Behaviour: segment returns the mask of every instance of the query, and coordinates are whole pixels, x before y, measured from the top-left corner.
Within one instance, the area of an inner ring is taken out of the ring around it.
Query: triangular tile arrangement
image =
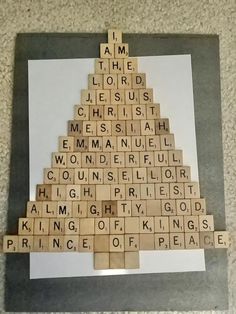
[[[20,218],[18,235],[8,235],[4,237],[4,253],[25,252],[94,252],[94,269],[121,268],[139,268],[139,250],[159,250],[213,248],[227,248],[229,243],[227,231],[214,231],[213,215],[206,215],[205,199],[200,197],[199,184],[191,181],[190,167],[183,164],[182,151],[175,149],[174,134],[170,133],[169,119],[160,117],[160,104],[153,104],[153,90],[146,87],[146,78],[144,73],[138,73],[138,65],[137,58],[129,58],[128,43],[122,43],[122,33],[118,30],[108,30],[108,43],[100,43],[100,59],[95,59],[95,74],[90,74],[88,80],[88,90],[81,90],[81,104],[75,106],[74,120],[68,121],[68,135],[59,137],[59,152],[52,153],[52,163],[51,168],[44,169],[44,183],[37,185],[36,201],[28,201],[26,218]]]

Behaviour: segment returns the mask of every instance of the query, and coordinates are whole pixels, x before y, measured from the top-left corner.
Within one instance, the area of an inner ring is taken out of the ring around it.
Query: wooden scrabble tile
[[[70,136],[59,136],[59,137],[58,141],[59,139],[58,148],[59,152],[73,152],[74,150],[74,137]]]
[[[167,118],[164,118],[160,119],[156,119],[155,122],[155,134],[160,134],[158,135],[165,134],[166,134],[170,132],[169,123],[169,119]]]
[[[169,166],[182,166],[183,162],[183,151],[181,150],[168,150],[168,156]],[[180,182],[182,182],[181,180]]]
[[[18,236],[14,235],[4,235],[3,240],[3,252],[6,253],[17,253],[18,251]]]
[[[104,109],[103,105],[96,105],[92,106],[89,106],[89,116],[91,121],[95,121],[104,120]]]
[[[146,143],[146,149],[147,151],[151,151],[160,150],[160,137],[157,135],[147,135],[146,137],[145,135]]]
[[[177,200],[176,201],[176,207],[177,215],[191,215],[191,201],[186,199],[179,199]]]
[[[64,243],[63,247],[64,247],[63,251],[66,252],[74,252],[79,251],[79,236],[77,235],[67,235],[69,236],[64,236]]]
[[[125,161],[125,154],[124,152],[120,152],[114,153],[111,152],[110,156],[111,160],[110,167],[111,165],[111,168],[121,167],[125,167],[126,162]]]
[[[94,218],[81,218],[80,221],[79,229],[80,231],[80,235],[93,235],[95,232],[95,223]]]
[[[47,218],[49,218],[56,217],[57,203],[56,201],[51,201],[47,202],[42,202],[42,217]]]
[[[98,74],[104,74],[109,73],[109,59],[105,59],[97,58],[99,59],[95,59],[95,73]]]
[[[170,200],[172,199],[163,200],[165,199],[161,200],[161,212],[163,216],[167,216],[176,215],[176,201],[174,199]]]
[[[103,136],[107,135],[111,136],[112,134],[111,121],[98,121],[97,124],[97,135],[99,136]]]
[[[135,89],[142,88],[140,89],[145,89],[146,87],[146,74],[144,73],[132,73],[132,88]]]
[[[109,59],[109,63],[110,71],[111,74],[119,73],[123,73],[124,70],[123,59]]]
[[[101,152],[103,153],[96,152],[95,154],[95,158],[96,162],[95,163],[95,167],[100,168],[105,168],[103,169],[104,173],[104,181],[105,179],[105,170],[108,169],[109,169],[110,165],[110,159],[111,161],[110,154],[109,152]]]
[[[124,105],[120,105],[118,108],[118,119],[121,120],[131,120],[132,118],[132,107],[130,106]]]
[[[151,88],[147,88],[145,89],[139,89],[139,100],[140,104],[153,104],[153,89]]]
[[[152,183],[148,183],[146,184],[142,184],[142,186],[140,188],[140,198],[143,200],[149,200],[153,199],[154,201],[155,197],[155,185]]]
[[[118,217],[127,217],[131,216],[131,201],[117,201],[117,213]]]
[[[128,234],[132,233],[133,234],[138,233],[140,232],[140,228],[139,217],[125,217],[125,233]]]
[[[146,111],[146,119],[160,119],[160,104],[154,103],[156,104],[147,104],[145,105]]]
[[[161,201],[159,200],[147,200],[146,203],[146,210],[147,216],[160,216],[161,214]]]
[[[81,167],[81,153],[79,152],[74,152],[72,153],[67,153],[67,168],[72,168]]]
[[[53,235],[54,236],[49,236],[49,240],[48,244],[49,252],[63,252],[64,250],[64,238],[63,236],[59,236]]]
[[[109,218],[95,218],[95,234],[109,234],[110,230],[110,223]]]
[[[147,168],[127,168],[130,169],[132,171],[131,178],[132,178],[132,182],[135,183],[146,183],[147,181]]]
[[[34,223],[34,228],[33,226],[34,231],[33,234],[36,235],[48,235],[49,233],[49,218],[35,218]]]
[[[127,58],[129,55],[129,47],[127,43],[116,43],[114,44],[115,48],[114,50],[115,52],[114,57],[118,59],[119,58]]]
[[[214,244],[215,248],[228,248],[229,246],[229,232],[225,231],[214,231]]]
[[[65,153],[52,153],[52,167],[55,168],[66,168],[67,164],[67,154]]]
[[[188,166],[183,166],[181,167],[176,167],[176,170],[177,182],[190,182],[191,178],[191,176],[190,167]]]
[[[155,233],[154,236],[155,250],[169,250],[170,246],[170,234],[168,233]]]
[[[175,233],[180,232],[184,232],[184,223],[183,216],[169,216],[169,228],[170,232],[174,232]]]
[[[116,201],[120,200],[124,200],[126,195],[125,186],[127,185],[123,184],[119,184],[117,185],[115,184],[110,186],[110,199],[112,200],[116,200]],[[118,210],[118,217],[119,215],[119,208]]]
[[[200,248],[200,244],[199,233],[197,232],[188,232],[190,233],[185,233],[185,248],[188,249],[198,249]]]
[[[125,269],[136,269],[140,268],[139,257],[139,252],[125,252]]]
[[[74,176],[74,180],[75,184],[88,184],[89,180],[89,173],[88,169],[84,168],[77,168],[79,169],[75,169]]]
[[[125,97],[124,90],[120,89],[111,89],[110,92],[110,101],[111,105],[124,105],[125,101]]]
[[[48,184],[37,184],[36,187],[36,200],[38,201],[51,200],[52,194],[52,185]]]
[[[175,167],[161,167],[162,177],[162,182],[176,182],[176,172]]]
[[[105,89],[103,90],[96,90],[96,93],[97,105],[106,105],[110,104],[110,90]]]
[[[117,74],[104,74],[103,77],[103,86],[104,90],[109,89],[117,89],[118,87],[118,81]]]
[[[135,89],[125,89],[125,103],[126,105],[131,104],[138,104],[139,102],[139,90]]]
[[[167,217],[160,216],[156,216],[155,218],[154,216],[154,227],[155,233],[168,233],[170,231],[169,226],[169,217],[165,216]]]
[[[199,232],[199,221],[198,216],[184,216],[184,231],[187,232]]]
[[[212,231],[208,231],[204,232],[200,232],[200,248],[209,249],[210,249],[214,248],[214,232]]]
[[[131,74],[118,74],[117,77],[117,87],[119,90],[130,89],[132,88],[132,78]]]
[[[140,165],[140,154],[139,152],[135,152],[129,153],[131,152],[126,152],[124,156],[125,157],[124,160],[124,165],[127,167],[139,167]]]
[[[131,132],[127,130],[127,135],[131,135],[131,142],[132,152],[142,151],[146,150],[146,136],[138,136],[130,134],[132,132],[136,132],[137,129],[138,130],[137,133],[141,133],[140,132],[140,124],[139,127],[132,128]],[[133,125],[135,125],[135,122],[139,122],[138,120],[134,122]],[[128,122],[127,120],[126,122]]]
[[[44,171],[44,181],[43,179],[44,184],[52,184],[59,183],[59,168],[45,168]]]
[[[147,208],[146,210],[147,204],[146,206],[147,201],[145,200],[139,200],[135,201],[131,201],[131,204],[132,216],[136,216],[139,217],[143,216],[147,216]]]
[[[204,198],[200,198],[202,199],[191,199],[191,203],[192,215],[206,215],[206,203]]]
[[[109,252],[109,243],[110,245],[109,239],[109,235],[95,235],[94,238],[94,252]]]
[[[100,58],[108,58],[108,59],[112,58],[116,58],[114,50],[114,44],[112,43],[101,43],[100,46]]]
[[[139,237],[140,240],[139,245],[139,249],[142,250],[153,250],[155,249],[154,242],[154,234],[140,234]]]
[[[50,218],[49,221],[49,235],[63,235],[65,232],[65,222],[64,218]]]
[[[80,120],[84,121],[82,120],[88,120],[89,118],[89,108],[88,106],[80,105],[75,105],[74,108],[74,119],[77,120],[82,121]],[[79,129],[78,130],[79,132]]]
[[[73,139],[75,140],[74,145],[74,152],[83,152],[88,151],[89,143],[89,137],[83,137],[81,136],[77,137],[77,136]]]
[[[111,200],[111,186],[109,185],[96,185],[96,200],[100,200],[102,201],[107,200]]]
[[[139,244],[140,240],[139,239],[140,235],[138,234],[125,234],[124,250],[127,251],[138,251],[139,249]]]
[[[202,231],[214,231],[214,216],[212,215],[200,215],[196,218],[199,218],[199,230]]]
[[[170,198],[173,199],[181,199],[185,197],[186,198],[190,198],[186,196],[185,191],[186,191],[184,185],[184,183],[169,183],[170,194]]]
[[[72,201],[72,217],[78,218],[87,217],[87,201]]]
[[[141,120],[141,135],[155,135],[155,120]]]
[[[89,169],[89,184],[103,184],[103,169],[97,168],[91,168],[93,169]]]
[[[118,180],[119,184],[130,183],[132,183],[133,182],[132,177],[132,168],[118,168]]]
[[[70,201],[59,201],[57,202],[56,215],[59,219],[60,218],[72,217],[72,202]],[[69,184],[68,187],[71,187]],[[72,191],[71,189],[70,191]],[[74,194],[74,191],[73,192]]]
[[[47,236],[40,236],[42,235],[38,236],[37,235],[33,237],[33,251],[36,252],[48,252],[49,237]]]
[[[103,75],[101,74],[89,74],[88,77],[88,89],[102,89],[104,88],[103,83]]]
[[[164,166],[168,166],[168,152],[166,151],[155,151],[154,154],[154,162],[156,167]]]
[[[67,169],[62,168],[57,170],[59,170],[59,182],[55,182],[57,183],[64,184],[73,184],[74,182],[74,176],[75,170],[73,168]]]
[[[154,217],[139,217],[139,232],[142,233],[154,233]]]
[[[141,124],[139,120],[133,120],[129,121],[126,121],[126,130],[128,137],[129,135],[133,136],[140,135],[141,131]],[[138,137],[142,140],[143,140],[144,146],[145,144],[145,137]],[[135,147],[139,147],[141,146],[137,146]],[[136,137],[135,137],[136,139],[138,138]],[[136,144],[138,144],[137,141]],[[134,143],[135,145],[135,140]]]
[[[117,202],[115,201],[102,201],[102,217],[117,217]]]
[[[81,189],[79,185],[66,185],[66,200],[68,201],[72,200],[77,201],[81,199]]]
[[[114,184],[118,183],[118,169],[116,168],[104,168],[103,170],[104,180],[104,184]]]
[[[125,58],[124,61],[124,73],[137,73],[138,71],[138,63],[137,58]]]
[[[65,218],[65,235],[79,235],[79,218]]]
[[[18,239],[18,251],[19,253],[23,253],[32,252],[33,250],[33,238],[35,237],[31,236],[19,236]]]
[[[66,196],[66,185],[58,184],[60,185],[52,185],[51,188],[51,200],[56,201],[61,200],[65,200]]]
[[[88,89],[82,89],[81,92],[81,104],[84,105],[95,105],[96,103],[96,90]]]
[[[110,253],[110,269],[124,269],[125,267],[125,257],[124,253],[120,252],[114,252]]]
[[[18,234],[21,235],[33,235],[34,231],[34,218],[19,218],[18,225]]]
[[[102,139],[103,144],[102,147],[102,151],[105,152],[110,152],[117,151],[117,137],[115,136],[103,136]]]
[[[91,200],[96,200],[96,185],[81,185],[81,199],[82,201]]]
[[[200,198],[200,194],[199,183],[197,182],[190,182],[188,183],[184,183],[185,198]]]
[[[125,136],[126,134],[126,121],[113,121],[112,124],[112,133],[113,137],[114,135]]]
[[[97,126],[96,121],[83,121],[82,124],[83,124],[82,135],[85,136],[96,136],[97,134]]]
[[[109,238],[109,248],[110,252],[123,252],[124,250],[124,235],[110,235]]]
[[[156,195],[156,199],[169,199],[170,193],[169,188],[169,184],[167,183],[156,183],[155,186]]]
[[[110,261],[110,254],[108,253],[94,253],[94,269],[97,270],[109,269]]]
[[[94,252],[94,236],[86,235],[80,235],[79,238],[79,252]]]
[[[170,233],[170,249],[182,249],[182,251],[185,247],[185,242],[184,233]]]
[[[143,105],[140,104],[136,105],[132,105],[132,114],[133,120],[139,120],[146,119],[146,105]]]
[[[140,159],[140,167],[154,167],[155,162],[154,157],[154,152],[148,151],[150,152],[141,152],[139,153]]]
[[[160,146],[161,150],[173,150],[175,147],[175,143],[174,134],[162,134],[164,135],[160,135]]]
[[[147,183],[160,183],[161,181],[161,167],[148,167],[147,170]]]
[[[96,153],[94,152],[82,152],[81,155],[81,168],[85,168],[96,167]]]
[[[122,32],[120,30],[116,29],[109,29],[108,32],[108,43],[122,43]]]
[[[124,189],[125,187],[125,198],[128,200],[135,200],[140,199],[140,192],[141,192],[140,188],[140,184],[125,184]]]
[[[115,234],[113,235],[120,234],[124,234],[124,218],[118,217],[114,218],[111,218],[109,219],[110,223],[110,234]]]
[[[36,217],[41,217],[42,215],[42,205],[43,203],[39,201],[40,202],[34,201],[28,201],[27,203],[27,207],[26,216],[29,217],[35,218]]]

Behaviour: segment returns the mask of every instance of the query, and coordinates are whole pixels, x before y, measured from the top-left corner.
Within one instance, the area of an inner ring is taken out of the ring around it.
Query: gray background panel
[[[102,277],[29,280],[29,255],[12,254],[7,256],[6,265],[5,300],[5,307],[7,311],[105,311],[128,310],[178,310],[182,311],[193,310],[226,309],[228,305],[227,270],[227,259],[225,250],[206,251],[206,272],[120,276]],[[225,229],[222,143],[221,122],[219,56],[219,44],[217,36],[152,35],[138,34],[124,34],[124,42],[130,43],[130,56],[177,54],[192,54],[192,62],[196,128],[201,195],[206,197],[208,212],[214,214],[216,229]],[[28,199],[29,191],[28,103],[27,60],[34,59],[76,58],[98,57],[99,47],[99,42],[106,42],[106,34],[19,34],[16,39],[13,110],[12,147],[8,223],[8,233],[17,233],[17,218],[25,215],[25,205]]]

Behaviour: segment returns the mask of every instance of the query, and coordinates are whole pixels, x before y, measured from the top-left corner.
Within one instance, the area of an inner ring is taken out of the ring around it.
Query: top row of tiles
[[[122,43],[122,32],[119,30],[111,29],[113,30],[108,30],[108,43],[101,43],[100,46],[100,58],[127,58],[129,55],[129,51],[128,44],[126,43]]]

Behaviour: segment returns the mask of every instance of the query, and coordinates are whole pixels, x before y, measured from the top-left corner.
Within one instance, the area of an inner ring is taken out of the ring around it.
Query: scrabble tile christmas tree
[[[88,75],[88,90],[81,90],[81,103],[75,107],[73,120],[68,121],[68,134],[59,138],[58,152],[52,153],[52,167],[44,169],[44,182],[37,185],[35,201],[27,202],[26,218],[20,218],[18,224],[18,235],[4,235],[4,253],[47,252],[94,252],[94,269],[139,268],[139,250],[159,250],[227,248],[229,243],[227,231],[215,231],[213,215],[207,215],[205,199],[200,196],[199,182],[192,182],[190,165],[184,165],[182,151],[175,148],[175,139],[168,118],[160,116],[160,105],[153,102],[153,89],[146,86],[146,73],[138,73],[138,58],[130,58],[128,44],[122,42],[122,33],[118,30],[108,30],[108,43],[100,43],[100,58],[95,60],[95,74]]]

